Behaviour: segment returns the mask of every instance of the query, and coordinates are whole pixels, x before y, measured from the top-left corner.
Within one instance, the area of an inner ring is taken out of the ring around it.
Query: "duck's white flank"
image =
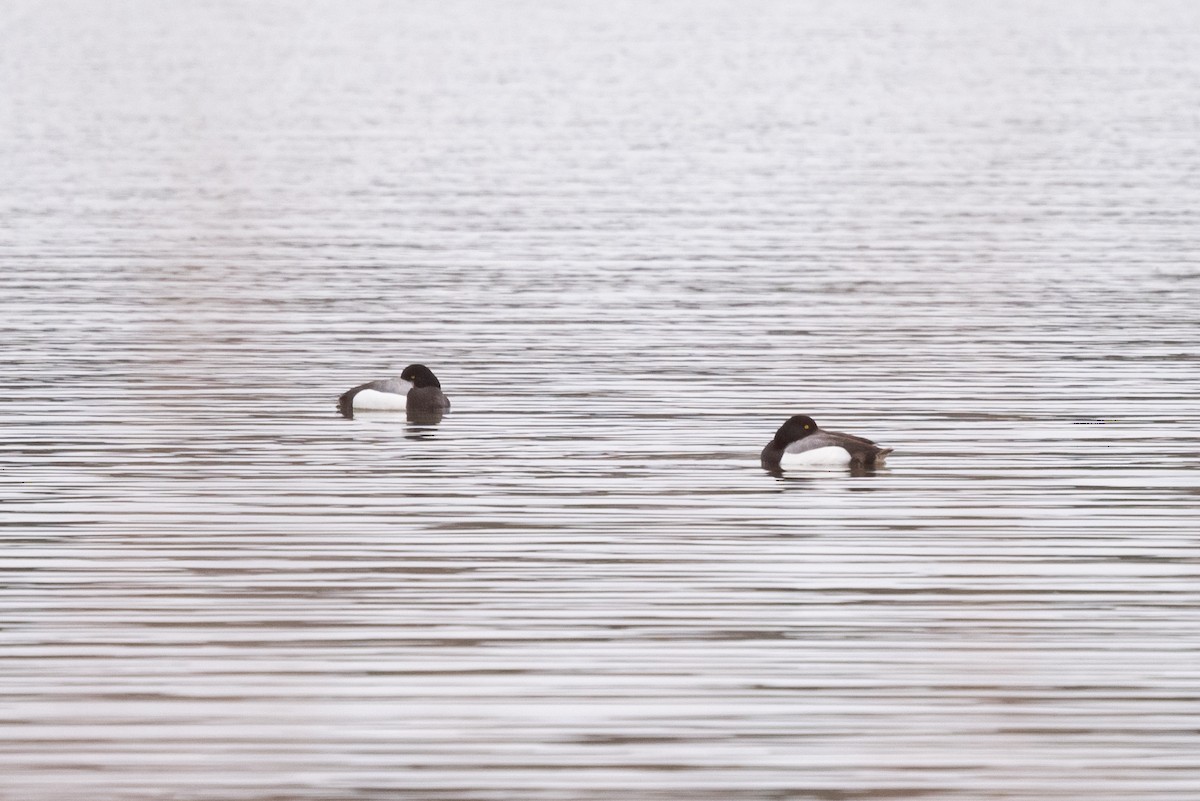
[[[402,411],[406,409],[406,395],[397,393],[383,392],[372,389],[364,389],[354,395],[352,402],[353,409],[357,411],[361,410]]]
[[[780,459],[780,468],[785,470],[790,469],[838,469],[848,467],[851,461],[850,453],[844,448],[839,446],[826,446],[797,453],[791,452],[785,452]]]

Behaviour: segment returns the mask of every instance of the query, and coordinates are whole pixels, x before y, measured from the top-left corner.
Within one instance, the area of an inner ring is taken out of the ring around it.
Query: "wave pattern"
[[[1185,3],[926,5],[682,2],[607,5],[306,3],[299,6],[126,3],[96,11],[20,0],[1,12],[0,57],[13,113],[0,138],[11,169],[0,191],[0,380],[0,538],[0,799],[557,799],[1062,799],[1190,801],[1198,796],[1200,545],[1197,164],[1192,91],[1200,67],[1197,10]],[[896,448],[888,467],[867,475],[765,475],[756,455],[781,421],[795,412]],[[419,360],[434,367],[455,407],[439,426],[411,425],[393,415],[338,416],[338,393]]]

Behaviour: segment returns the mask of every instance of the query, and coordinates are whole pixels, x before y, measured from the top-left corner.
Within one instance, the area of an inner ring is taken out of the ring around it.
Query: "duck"
[[[338,399],[338,409],[343,415],[350,416],[357,411],[406,411],[410,418],[414,416],[440,416],[450,409],[450,401],[442,391],[440,382],[430,368],[422,364],[413,364],[405,367],[399,378],[372,381],[361,384],[341,394]]]
[[[760,459],[763,468],[770,471],[780,471],[792,469],[836,469],[858,467],[872,467],[882,463],[893,448],[882,447],[868,439],[840,432],[821,430],[814,419],[806,415],[796,415],[789,418],[777,431],[773,439],[763,448]]]

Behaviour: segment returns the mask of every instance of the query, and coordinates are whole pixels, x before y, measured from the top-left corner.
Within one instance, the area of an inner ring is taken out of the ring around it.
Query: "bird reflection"
[[[411,428],[415,426],[437,426],[442,420],[445,412],[441,409],[425,410],[409,409],[406,414],[407,420]]]
[[[885,469],[881,470],[874,465],[852,464],[843,469],[837,470],[797,470],[765,469],[764,472],[781,482],[801,482],[806,483],[824,477],[830,477],[838,475],[848,475],[852,477],[865,477],[878,475],[882,472],[889,472]]]
[[[418,419],[414,419],[414,415],[410,415],[406,426],[404,435],[406,439],[415,440],[431,440],[436,436],[437,426],[441,419],[441,414],[435,418],[423,415]]]
[[[438,425],[442,420],[444,415],[440,412],[423,412],[409,410],[404,416],[406,423],[404,436],[408,439],[419,440],[432,439],[435,435]],[[341,415],[347,419],[354,419],[369,420],[373,422],[398,422],[401,415],[397,413],[381,413],[377,412],[356,414],[351,410],[341,410]]]

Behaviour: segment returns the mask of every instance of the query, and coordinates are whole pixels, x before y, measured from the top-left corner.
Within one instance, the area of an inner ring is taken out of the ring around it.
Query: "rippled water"
[[[0,9],[0,328],[3,425],[0,429],[0,797],[7,799],[713,799],[1194,799],[1200,796],[1200,350],[1200,179],[1195,112],[1200,73],[1200,11],[1190,2],[830,4],[792,2],[526,3],[86,3],[14,1]],[[875,474],[764,474],[757,453],[786,416],[798,412],[897,449]],[[413,426],[393,415],[338,416],[338,393],[419,360],[435,368],[455,408],[439,426]]]

